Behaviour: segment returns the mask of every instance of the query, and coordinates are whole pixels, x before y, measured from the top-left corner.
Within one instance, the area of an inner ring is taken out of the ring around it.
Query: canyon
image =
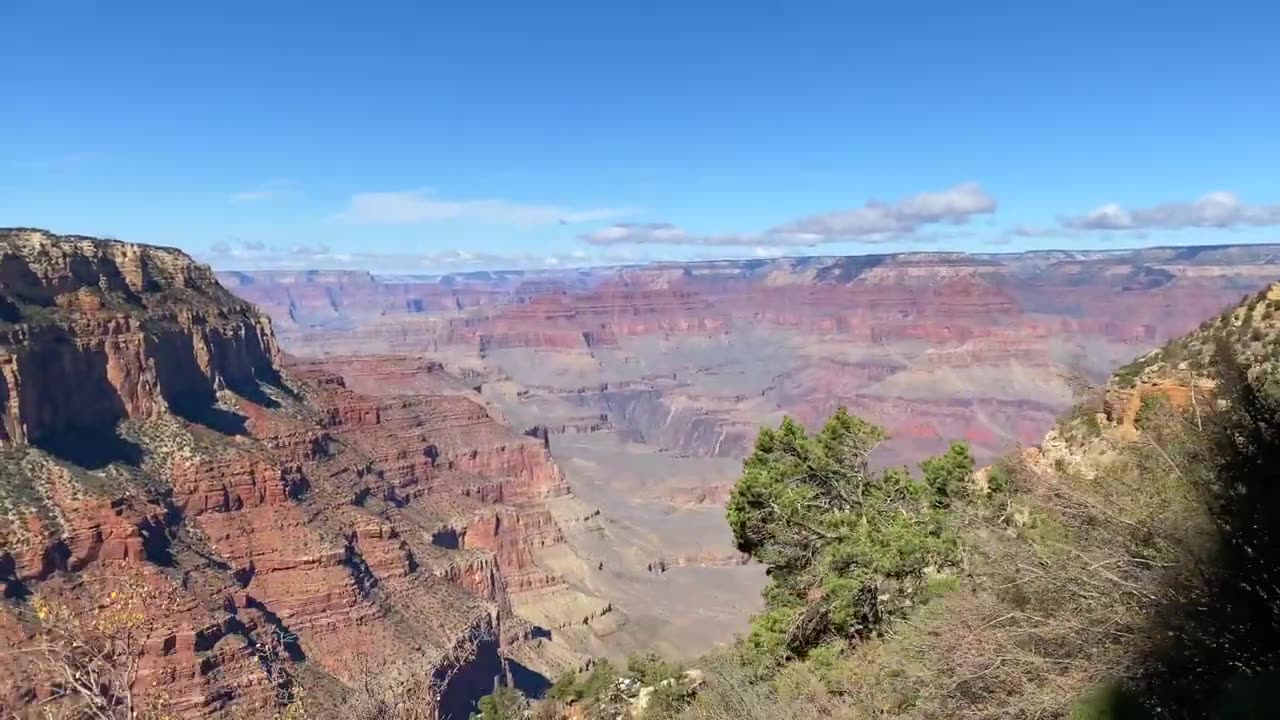
[[[0,230],[0,643],[21,650],[48,641],[49,618],[128,619],[137,641],[130,687],[181,716],[269,715],[303,695],[319,716],[351,716],[377,678],[426,682],[441,717],[465,717],[478,697],[504,682],[536,695],[564,671],[643,648],[688,657],[730,640],[759,606],[764,573],[735,550],[722,509],[758,429],[788,415],[814,425],[842,405],[890,430],[874,461],[912,465],[956,439],[969,441],[980,462],[1041,439],[1079,388],[1280,278],[1275,245],[977,255],[938,253],[655,264],[623,267],[383,277],[360,271],[215,272],[174,249],[21,229]],[[0,709],[15,710],[58,694],[37,653],[20,652],[0,686]]]
[[[0,635],[14,660],[0,685],[0,705],[8,711],[56,698],[65,688],[60,671],[130,672],[120,686],[178,716],[269,715],[305,696],[318,716],[353,716],[352,702],[387,700],[362,696],[372,677],[397,677],[430,688],[422,699],[445,717],[463,717],[496,683],[535,684],[586,659],[546,641],[546,632],[513,612],[514,595],[568,591],[563,581],[535,564],[534,553],[564,542],[547,504],[568,491],[563,474],[548,452],[546,438],[514,431],[493,417],[470,389],[432,364],[385,367],[412,371],[416,393],[363,394],[359,362],[350,363],[351,385],[326,362],[292,359],[278,348],[269,318],[220,287],[211,271],[177,250],[20,229],[0,232],[0,578],[6,600],[0,607]],[[54,659],[41,647],[72,648],[103,635],[110,640]],[[108,668],[79,666],[110,649]]]
[[[445,375],[458,379],[508,425],[545,439],[571,490],[545,503],[564,540],[535,550],[533,562],[564,581],[561,587],[512,596],[517,613],[550,630],[551,644],[588,655],[617,657],[642,647],[677,656],[696,655],[742,631],[758,603],[764,573],[738,556],[723,519],[723,505],[759,428],[789,415],[812,427],[841,406],[887,427],[891,437],[875,454],[876,463],[913,465],[956,440],[968,441],[980,463],[1040,440],[1082,387],[1105,379],[1117,368],[1280,277],[1275,245],[1242,245],[1128,250],[970,254],[931,252],[883,255],[734,260],[558,270],[461,273],[432,276],[378,276],[362,271],[222,272],[223,285],[273,316],[280,341],[290,353],[328,363],[351,381],[392,392],[413,391]]]

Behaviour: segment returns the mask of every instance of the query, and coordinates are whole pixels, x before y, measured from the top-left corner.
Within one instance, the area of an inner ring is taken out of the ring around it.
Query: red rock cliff
[[[298,687],[337,714],[367,672],[432,673],[457,666],[438,703],[447,717],[462,717],[501,671],[508,568],[526,585],[534,571],[529,549],[557,535],[537,500],[564,490],[564,479],[539,440],[505,429],[474,400],[456,395],[370,397],[348,389],[341,377],[314,367],[284,368],[268,320],[218,286],[210,271],[174,250],[18,229],[0,232],[0,501],[7,511],[0,519],[0,646],[17,650],[48,636],[32,601],[39,598],[90,619],[123,597],[143,599],[134,690],[140,698],[164,699],[167,711],[191,717],[235,711],[269,715]],[[0,682],[0,710],[17,712],[52,688],[41,664],[18,652],[18,661]],[[472,518],[465,543],[445,540],[459,516]]]
[[[42,231],[0,231],[0,286],[11,309],[9,322],[0,322],[0,406],[4,439],[19,444],[78,429],[100,427],[125,418],[149,418],[173,404],[206,402],[218,388],[249,386],[274,377],[278,352],[268,319],[221,288],[208,268],[196,264],[178,250],[80,238],[60,238]]]

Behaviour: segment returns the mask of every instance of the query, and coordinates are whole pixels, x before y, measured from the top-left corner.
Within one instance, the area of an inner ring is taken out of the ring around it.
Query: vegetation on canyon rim
[[[765,669],[805,655],[832,639],[864,639],[911,608],[930,587],[942,583],[959,560],[958,540],[945,509],[960,495],[974,464],[966,446],[957,443],[948,454],[923,462],[924,482],[916,481],[904,467],[874,472],[867,466],[871,452],[885,436],[883,429],[852,416],[843,407],[813,437],[788,418],[777,430],[763,429],[728,505],[728,519],[739,548],[769,567],[770,583],[765,592],[765,609],[754,621],[744,647],[753,666]]]
[[[578,717],[719,718],[879,718],[883,717],[1104,718],[1274,717],[1280,707],[1274,689],[1280,645],[1275,618],[1280,607],[1277,463],[1280,459],[1280,395],[1275,391],[1277,342],[1265,293],[1122,372],[1111,393],[1137,392],[1130,417],[1091,393],[1036,450],[1019,451],[976,473],[964,444],[923,462],[916,478],[900,467],[873,471],[866,460],[885,432],[841,410],[813,435],[792,420],[762,431],[728,505],[728,519],[740,548],[769,567],[764,609],[737,644],[692,663],[707,675],[705,685],[689,691],[684,668],[670,665],[654,676],[652,659],[620,671],[605,663],[584,676],[565,678],[531,713],[556,718],[575,706]],[[617,677],[628,675],[664,694],[619,710]],[[1196,375],[1183,400],[1149,389]]]

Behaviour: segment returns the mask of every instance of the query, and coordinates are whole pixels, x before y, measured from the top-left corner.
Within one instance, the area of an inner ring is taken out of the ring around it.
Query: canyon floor
[[[816,424],[841,405],[886,426],[893,437],[877,451],[876,463],[912,465],[955,440],[967,440],[981,462],[1043,436],[1083,382],[1094,381],[1280,276],[1272,245],[1131,251],[986,255],[934,254],[673,264],[535,273],[516,272],[382,278],[359,272],[221,273],[223,284],[271,314],[284,349],[298,356],[336,358],[331,369],[347,376],[354,356],[390,355],[438,361],[503,422],[545,437],[573,492],[546,500],[565,540],[534,551],[538,567],[564,582],[511,595],[514,610],[566,651],[616,657],[643,646],[686,657],[733,638],[759,604],[764,573],[737,555],[723,517],[723,505],[759,427],[789,415]],[[421,380],[410,373],[372,372],[372,382],[388,392],[413,390]]]

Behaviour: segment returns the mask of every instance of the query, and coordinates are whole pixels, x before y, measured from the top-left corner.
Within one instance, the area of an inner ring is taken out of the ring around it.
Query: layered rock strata
[[[508,590],[548,587],[560,580],[535,566],[532,550],[560,538],[541,500],[565,492],[564,479],[542,440],[505,427],[438,366],[387,365],[418,381],[427,393],[372,397],[350,389],[343,377],[311,363],[285,364],[267,318],[220,287],[210,271],[176,250],[26,230],[1,230],[0,240],[0,443],[0,641],[18,659],[0,684],[0,707],[13,712],[56,691],[39,654],[24,651],[58,634],[48,608],[63,608],[86,624],[117,617],[125,603],[137,642],[123,651],[138,669],[128,682],[138,699],[183,716],[272,713],[304,692],[317,716],[339,715],[370,673],[433,677],[445,683],[437,703],[444,717],[465,717],[476,698],[508,674],[503,660],[534,633],[512,614]]]

